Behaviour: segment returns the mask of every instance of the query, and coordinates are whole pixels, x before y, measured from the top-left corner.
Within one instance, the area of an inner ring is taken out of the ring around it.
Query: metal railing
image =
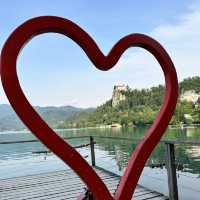
[[[179,199],[177,181],[176,165],[175,150],[175,146],[178,145],[189,145],[200,146],[200,141],[191,141],[171,140],[161,140],[160,143],[165,145],[166,147],[165,154],[167,155],[165,156],[166,166],[168,179],[169,199],[172,200],[177,200]],[[91,160],[91,164],[94,168],[96,166],[95,149],[95,145],[96,143],[95,138],[104,139],[125,140],[127,140],[133,142],[138,143],[142,140],[138,139],[135,139],[126,137],[122,137],[102,136],[80,136],[78,137],[65,137],[63,138],[64,140],[75,139],[89,138],[89,143],[76,146],[73,147],[76,148],[81,148],[90,146]],[[39,140],[24,140],[20,141],[10,141],[0,142],[0,145],[21,143],[25,143],[40,142]],[[37,151],[35,152],[31,152],[34,153],[48,153],[51,151]]]

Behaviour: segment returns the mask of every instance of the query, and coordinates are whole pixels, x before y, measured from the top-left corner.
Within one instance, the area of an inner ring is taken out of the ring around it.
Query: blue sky
[[[119,39],[128,34],[137,32],[147,34],[158,40],[167,50],[171,56],[177,69],[179,80],[191,76],[200,75],[199,58],[200,46],[199,48],[200,38],[200,1],[176,0],[160,1],[156,0],[144,1],[70,1],[63,0],[51,1],[44,0],[42,1],[37,0],[31,1],[19,0],[8,0],[1,3],[0,12],[0,48],[2,48],[4,42],[11,32],[19,25],[30,18],[41,15],[54,15],[67,18],[77,23],[93,37],[105,55]],[[49,33],[41,35],[33,39],[26,45],[18,59],[18,74],[21,85],[27,97],[33,105],[39,105],[43,106],[52,105],[70,105],[84,107],[96,106],[104,102],[110,98],[112,94],[112,89],[115,84],[127,84],[134,88],[150,87],[159,84],[163,84],[163,76],[159,66],[152,56],[144,50],[138,49],[129,49],[123,56],[115,68],[108,72],[102,72],[95,69],[80,48],[69,39],[61,35]],[[0,86],[1,103],[8,103],[7,99]]]

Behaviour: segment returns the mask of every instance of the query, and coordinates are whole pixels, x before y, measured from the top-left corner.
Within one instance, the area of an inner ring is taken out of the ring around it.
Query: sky
[[[200,0],[175,0],[162,1],[155,0],[143,1],[145,0],[137,1],[130,0],[124,1],[107,1],[103,0],[99,1],[79,0],[75,1],[57,0],[58,1],[40,0],[29,1],[21,0],[9,0],[1,2],[0,13],[0,50],[12,31],[18,26],[29,19],[38,16],[50,15],[63,17],[71,20],[76,23],[91,35],[98,45],[104,54],[107,54],[114,44],[121,38],[131,33],[140,33],[149,35],[160,42],[168,52],[174,62],[177,72],[179,81],[189,77],[200,75],[199,59],[200,55]],[[21,86],[27,98],[33,105],[46,106],[57,106],[70,105],[80,107],[96,107],[111,98],[112,92],[114,85],[123,84],[127,84],[132,88],[148,88],[160,84],[164,84],[164,78],[160,67],[151,54],[144,50],[139,48],[132,48],[127,50],[114,68],[106,72],[99,71],[94,67],[80,47],[71,40],[65,36],[53,33],[48,33],[35,37],[25,46],[20,55],[17,62],[17,70]],[[9,103],[0,84],[0,104]]]

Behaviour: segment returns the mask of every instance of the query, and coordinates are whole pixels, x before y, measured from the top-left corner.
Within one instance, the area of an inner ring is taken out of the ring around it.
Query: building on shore
[[[200,94],[197,93],[193,90],[187,90],[189,91],[185,91],[182,95],[181,93],[180,99],[181,101],[185,101],[194,103],[194,104],[198,101],[200,101]]]

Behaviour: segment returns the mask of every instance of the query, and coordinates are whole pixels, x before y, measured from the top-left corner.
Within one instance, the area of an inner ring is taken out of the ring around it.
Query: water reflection
[[[95,139],[97,143],[96,148],[106,153],[106,155],[115,160],[119,171],[123,170],[127,164],[128,160],[136,146],[136,141],[126,140],[122,140],[116,138],[125,137],[139,139],[143,137],[148,127],[138,127],[140,128],[104,129],[76,129],[61,131],[59,133],[62,137],[79,136],[89,135],[98,136]],[[200,175],[200,146],[180,145],[176,145],[176,161],[179,167],[178,169],[183,171],[188,172],[195,174]],[[40,143],[24,143],[22,144],[0,145],[0,163],[6,160],[13,159],[20,159],[26,157],[34,156],[31,152],[43,150],[46,148]],[[170,139],[181,140],[200,140],[200,128],[192,129],[168,129],[166,133],[163,138],[166,140]],[[148,166],[158,166],[162,167],[165,163],[165,144],[159,144],[153,152],[147,163]],[[11,134],[0,134],[0,141],[6,141],[27,140],[34,139],[34,136],[30,133],[15,133]],[[89,142],[87,138],[69,140],[68,142],[73,145],[77,145]],[[101,138],[101,136],[115,137],[116,139],[111,139]]]
[[[63,137],[94,135],[97,144],[95,145],[96,159],[97,165],[103,167],[116,173],[122,174],[132,153],[137,145],[135,139],[141,139],[144,135],[148,127],[142,127],[138,128],[118,129],[79,129],[56,131]],[[0,179],[31,174],[35,174],[50,171],[61,170],[66,169],[67,166],[55,156],[51,154],[47,155],[44,160],[44,155],[36,155],[31,152],[45,150],[45,147],[41,143],[35,142],[33,143],[14,144],[6,145],[0,145]],[[186,145],[176,145],[175,149],[176,157],[178,180],[180,199],[186,200],[191,199],[198,200],[200,192],[199,190],[200,186],[200,146]],[[165,166],[165,143],[160,143],[153,152],[146,165],[140,178],[139,184],[140,184],[152,190],[160,192],[166,195],[168,194],[167,177]],[[168,129],[163,138],[165,140],[191,140],[200,141],[200,128],[198,129]],[[8,134],[0,134],[0,141],[8,141],[31,140],[36,138],[30,133],[10,133]],[[84,144],[89,142],[89,138],[83,138],[81,139],[72,139],[68,140],[69,144],[76,146],[80,144]],[[77,150],[90,162],[90,149],[88,148]],[[120,137],[133,138],[133,140],[121,140]],[[104,138],[103,136],[114,137],[109,139]]]
[[[98,129],[82,130],[78,130],[72,133],[68,132],[61,133],[65,137],[74,135],[78,136],[83,135],[88,135],[99,136],[95,139],[97,142],[98,148],[105,151],[116,160],[118,167],[120,171],[127,165],[127,162],[136,146],[137,145],[135,141],[127,140],[114,139],[98,138],[101,136],[109,136],[118,138],[121,137],[125,137],[137,139],[141,139],[144,135],[148,127],[138,127],[140,128],[117,129]],[[176,145],[175,150],[176,155],[177,169],[182,171],[189,172],[195,174],[200,174],[200,146],[182,145]],[[166,133],[163,138],[165,140],[191,140],[200,141],[200,128],[192,129],[168,129]],[[147,165],[159,165],[165,164],[165,145],[162,143],[156,146],[156,148],[151,155],[148,161]]]

